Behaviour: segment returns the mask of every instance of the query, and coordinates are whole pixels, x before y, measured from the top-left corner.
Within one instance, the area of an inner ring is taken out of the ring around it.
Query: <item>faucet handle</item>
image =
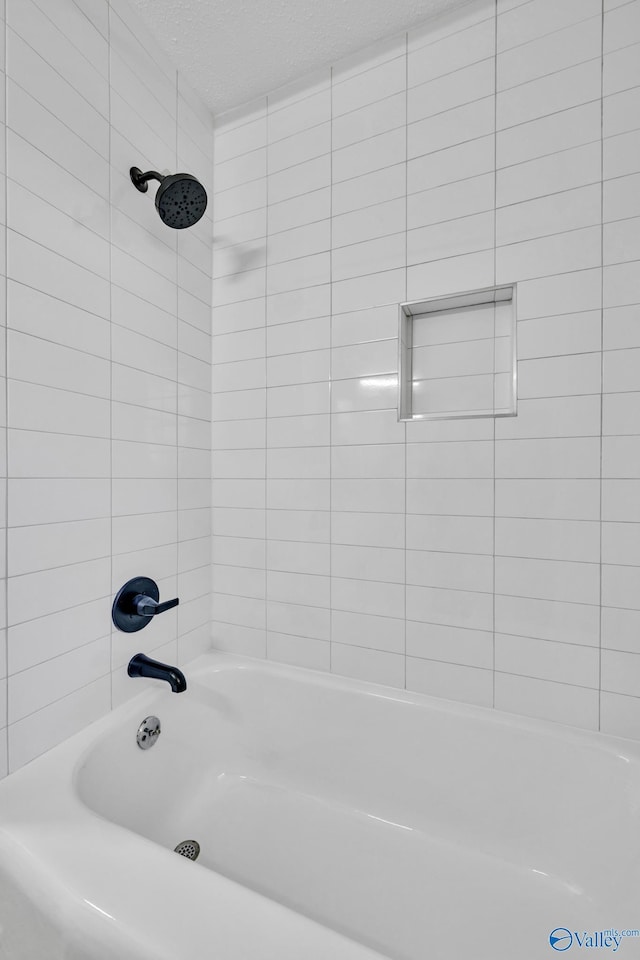
[[[148,625],[156,614],[162,613],[178,605],[180,600],[176,598],[159,603],[159,588],[153,580],[147,577],[135,577],[123,585],[116,595],[112,609],[112,619],[117,629],[127,632],[136,632]]]
[[[138,615],[146,617],[152,617],[158,614],[162,613],[179,605],[179,598],[177,598],[161,603],[151,597],[139,593],[134,599],[133,604]]]

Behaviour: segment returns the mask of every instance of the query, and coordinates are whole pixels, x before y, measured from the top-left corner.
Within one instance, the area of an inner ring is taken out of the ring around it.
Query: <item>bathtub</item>
[[[536,960],[590,945],[623,957],[640,957],[640,825],[640,744],[293,668],[211,652],[185,669],[190,688],[178,697],[158,684],[0,784],[0,958],[14,960],[378,960]],[[148,715],[159,716],[163,731],[152,749],[140,750],[135,742],[138,725]],[[189,838],[202,847],[197,863],[176,855],[174,846]]]

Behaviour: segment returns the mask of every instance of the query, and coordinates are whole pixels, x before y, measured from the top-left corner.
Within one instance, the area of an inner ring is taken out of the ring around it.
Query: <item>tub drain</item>
[[[175,852],[184,857],[193,861],[197,860],[200,853],[200,846],[198,842],[194,840],[186,840],[179,843],[174,849]]]

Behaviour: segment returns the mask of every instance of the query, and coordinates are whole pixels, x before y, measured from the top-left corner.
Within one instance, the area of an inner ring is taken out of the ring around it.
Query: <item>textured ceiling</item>
[[[395,34],[461,1],[457,0],[130,0],[160,44],[213,111],[218,113],[239,105],[352,53],[377,40]]]

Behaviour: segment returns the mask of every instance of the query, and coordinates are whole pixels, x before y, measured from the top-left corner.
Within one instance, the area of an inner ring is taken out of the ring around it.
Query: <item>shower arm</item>
[[[153,170],[148,171],[143,173],[138,167],[130,167],[130,177],[135,187],[141,192],[147,192],[148,188],[148,181],[154,179],[162,182],[165,178],[163,175]]]

